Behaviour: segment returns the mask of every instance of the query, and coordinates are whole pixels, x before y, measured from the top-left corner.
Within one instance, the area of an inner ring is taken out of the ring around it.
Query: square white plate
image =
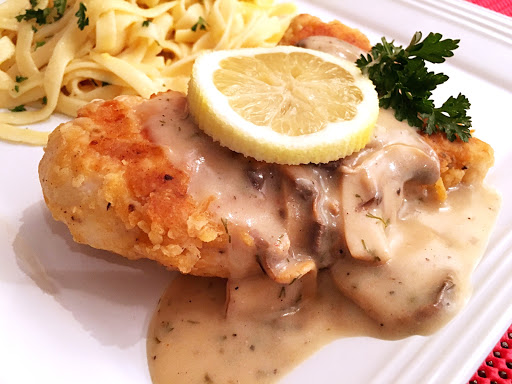
[[[37,174],[37,165],[43,153],[42,148],[0,143],[0,383],[126,383],[149,384],[145,346],[147,326],[154,307],[172,275],[149,261],[130,262],[117,256],[74,243],[64,225],[53,221],[43,202]],[[472,102],[471,113],[476,136],[490,143],[495,150],[496,164],[488,176],[488,182],[501,192],[503,199],[501,214],[485,255],[473,276],[474,294],[465,309],[450,323],[435,335],[427,337],[417,336],[398,341],[384,341],[368,338],[342,339],[325,347],[284,378],[283,383],[465,383],[512,321],[512,184],[507,166],[512,162],[510,110],[512,106],[512,78],[509,59],[512,55],[512,20],[460,0],[368,0],[336,2],[329,0],[299,1],[299,9],[327,20],[335,18],[366,33],[374,45],[383,35],[405,45],[416,30],[440,32],[447,38],[460,38],[461,42],[454,58],[436,68],[450,76],[450,80],[436,94],[441,99],[463,92]],[[52,129],[62,119],[54,117],[40,128]]]

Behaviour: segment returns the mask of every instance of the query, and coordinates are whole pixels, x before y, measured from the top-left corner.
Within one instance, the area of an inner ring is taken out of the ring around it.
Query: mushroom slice
[[[440,168],[437,156],[430,150],[425,150],[424,145],[420,146],[394,143],[377,149],[373,148],[358,156],[356,164],[351,166],[343,166],[342,194],[342,204],[346,242],[349,250],[353,257],[362,260],[383,263],[390,259],[390,246],[389,233],[399,216],[399,212],[404,200],[404,187],[407,182],[414,182],[420,185],[434,184],[440,178]]]
[[[330,271],[337,287],[342,293],[353,301],[371,317],[379,322],[380,326],[387,329],[406,330],[421,334],[429,334],[457,312],[464,289],[451,266],[437,264],[432,260],[428,262],[413,255],[412,260],[406,256],[400,260],[391,259],[389,263],[382,265],[369,264],[362,261],[347,257],[336,262]]]
[[[337,186],[341,177],[339,170],[339,162],[316,166],[281,166],[280,173],[283,179],[281,190],[284,203],[285,224],[292,246],[292,250],[294,254],[310,255],[314,260],[318,268],[325,268],[332,264],[343,242],[342,229],[342,223],[339,205],[339,191]]]
[[[299,278],[300,278],[308,273],[317,269],[316,264],[311,256],[306,255],[296,254],[290,249],[290,240],[287,234],[282,234],[274,244],[271,244],[260,236],[253,235],[257,252],[256,258],[263,272],[274,281],[281,284],[289,284]]]
[[[226,316],[239,319],[245,317],[271,320],[276,318],[293,314],[316,295],[317,280],[316,279],[317,273],[316,268],[300,278],[295,279],[287,284],[280,284],[265,276],[254,276],[249,278],[237,279],[229,279],[226,288]]]

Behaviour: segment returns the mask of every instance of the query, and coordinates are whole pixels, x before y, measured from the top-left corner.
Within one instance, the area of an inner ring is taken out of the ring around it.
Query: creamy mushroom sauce
[[[232,240],[222,252],[229,262],[229,280],[183,276],[175,278],[160,300],[148,332],[147,350],[150,373],[154,383],[267,383],[276,381],[319,348],[336,338],[361,335],[390,339],[432,333],[452,318],[465,303],[470,293],[470,275],[484,251],[500,205],[499,195],[483,185],[461,186],[449,191],[447,200],[441,203],[429,187],[439,178],[439,163],[435,153],[411,127],[395,120],[390,111],[381,111],[373,139],[364,150],[340,161],[322,165],[284,166],[261,163],[222,148],[197,128],[185,111],[173,110],[168,95],[162,95],[143,104],[138,110],[152,139],[166,148],[170,161],[190,175],[189,193],[198,203],[214,196],[209,208],[224,224]]]

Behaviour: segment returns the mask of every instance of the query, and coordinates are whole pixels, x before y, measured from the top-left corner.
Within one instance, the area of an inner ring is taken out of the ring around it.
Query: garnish
[[[40,9],[34,10],[36,9],[32,8],[27,10],[26,10],[24,14],[16,16],[17,21],[20,22],[24,20],[28,21],[32,19],[35,19],[38,25],[42,25],[47,24],[47,18],[52,10],[50,8]]]
[[[207,31],[206,30],[206,29],[208,25],[206,21],[203,17],[199,16],[198,21],[191,27],[191,31],[196,32],[198,28],[201,30]]]
[[[453,52],[458,46],[460,40],[445,39],[441,41],[442,35],[438,33],[430,33],[423,41],[421,32],[416,32],[410,43],[405,49],[400,46],[395,46],[393,41],[389,42],[384,38],[372,48],[371,52],[366,57],[362,55],[356,62],[357,66],[372,80],[378,93],[380,108],[394,108],[396,119],[400,121],[407,120],[410,126],[417,127],[430,135],[436,132],[444,132],[450,141],[454,141],[458,137],[466,143],[470,137],[471,118],[467,114],[470,104],[467,98],[461,94],[456,97],[451,97],[438,108],[434,106],[433,100],[431,100],[432,92],[437,86],[447,81],[449,77],[442,73],[428,72],[425,63],[444,63],[445,58],[453,56]]]
[[[20,22],[23,20],[28,21],[34,19],[38,25],[42,25],[50,23],[59,20],[64,14],[67,4],[67,0],[54,0],[53,7],[49,7],[42,9],[35,9],[38,5],[38,0],[30,0],[31,8],[26,10],[24,14],[16,16],[17,21]],[[34,26],[33,29],[35,33],[37,30]],[[51,21],[48,17],[52,16]]]
[[[232,240],[231,238],[231,234],[229,233],[228,226],[228,220],[225,218],[221,218],[221,221],[224,227],[225,231],[228,236],[228,241],[230,244]]]
[[[47,43],[44,41],[38,41],[40,42],[36,42],[35,45],[34,51],[35,51],[40,47],[45,45]]]
[[[57,12],[57,18],[56,20],[60,19],[64,14],[65,10],[66,10],[67,0],[54,0],[54,7],[53,7]]]
[[[267,275],[267,273],[262,263],[260,255],[255,255],[256,261],[258,264],[262,272],[266,275]]]
[[[362,242],[363,247],[366,252],[374,257],[374,261],[379,262],[381,261],[381,258],[375,255],[373,250],[368,249],[368,248],[364,240],[365,239],[361,239],[361,244]]]
[[[87,9],[85,5],[81,2],[79,6],[79,10],[77,11],[75,15],[78,19],[77,23],[80,30],[82,30],[87,26],[89,25],[89,19],[90,18],[86,17],[86,13]]]
[[[364,240],[365,239],[361,239],[361,244],[362,242],[363,247],[367,253],[370,253],[369,249],[368,249]]]
[[[26,109],[24,105],[19,105],[11,109],[9,109],[9,111],[14,112],[21,112],[26,111]]]
[[[367,217],[381,221],[384,225],[384,228],[388,228],[387,227],[390,223],[390,219],[384,220],[382,217],[376,216],[370,213],[367,213],[366,216]]]
[[[146,20],[142,22],[142,27],[148,27],[151,22],[150,20]]]
[[[25,81],[29,78],[21,76],[16,76],[15,79],[16,83],[21,83],[24,81]],[[19,85],[17,84],[14,87],[15,92],[19,92]]]

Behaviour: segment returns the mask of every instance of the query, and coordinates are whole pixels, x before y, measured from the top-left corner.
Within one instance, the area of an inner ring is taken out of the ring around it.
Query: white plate
[[[153,263],[145,261],[129,262],[120,257],[75,244],[64,225],[53,221],[43,202],[37,175],[37,165],[43,153],[41,148],[0,143],[0,383],[150,383],[146,360],[145,342],[147,326],[154,307],[171,275]],[[365,338],[342,339],[321,350],[284,378],[283,383],[465,383],[512,321],[512,200],[512,182],[509,178],[508,164],[512,162],[510,110],[512,104],[510,62],[512,51],[512,20],[463,1],[453,0],[367,0],[336,2],[330,0],[314,1],[300,3],[300,10],[317,15],[327,20],[336,17],[349,25],[359,27],[375,44],[383,34],[405,45],[416,30],[441,32],[446,37],[462,39],[454,59],[440,68],[451,77],[438,95],[441,99],[462,91],[472,102],[471,113],[477,136],[490,143],[496,151],[496,164],[488,176],[488,182],[497,188],[503,196],[503,207],[488,250],[473,276],[474,294],[467,306],[449,325],[431,337],[414,337],[394,342]],[[59,118],[55,117],[43,126],[54,128]]]

